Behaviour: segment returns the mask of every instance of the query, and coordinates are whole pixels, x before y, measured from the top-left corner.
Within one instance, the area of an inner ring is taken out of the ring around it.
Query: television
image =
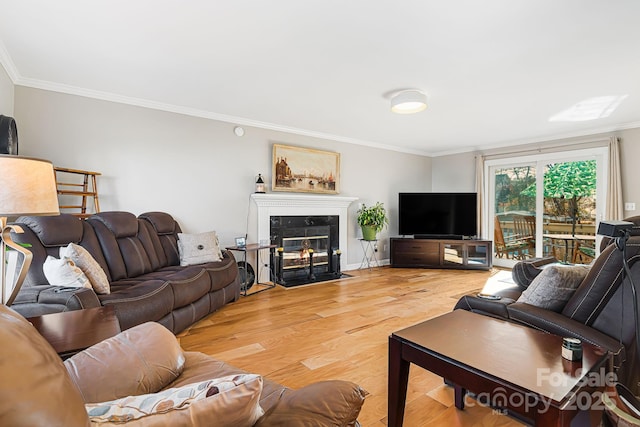
[[[416,238],[465,238],[477,236],[477,193],[405,193],[399,193],[399,225],[398,230],[400,235],[412,235]]]

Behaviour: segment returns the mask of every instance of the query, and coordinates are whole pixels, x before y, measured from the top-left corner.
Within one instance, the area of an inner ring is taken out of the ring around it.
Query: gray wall
[[[349,265],[358,266],[362,257],[355,217],[358,203],[384,202],[389,211],[390,227],[381,233],[381,259],[388,258],[388,237],[397,234],[397,193],[403,191],[475,191],[475,152],[430,158],[263,129],[245,127],[246,133],[241,139],[233,134],[233,124],[19,86],[15,87],[4,69],[0,66],[0,114],[14,116],[19,124],[20,154],[49,159],[57,166],[100,171],[99,190],[102,210],[125,210],[137,214],[152,210],[164,210],[175,216],[187,233],[217,229],[223,245],[232,244],[234,237],[249,233],[249,240],[255,240],[256,228],[255,207],[249,200],[257,173],[261,173],[270,181],[271,173],[272,143],[279,143],[341,152],[341,195],[360,198],[349,210]],[[634,184],[640,180],[640,169],[635,164],[640,155],[640,128],[615,132],[621,139],[623,187],[624,201],[640,203],[640,189]],[[579,138],[544,142],[531,146],[574,144]],[[512,147],[487,151],[492,154],[510,151]],[[625,212],[630,217],[638,212]]]
[[[431,158],[274,131],[245,127],[246,134],[241,138],[234,135],[233,124],[37,89],[17,86],[15,90],[15,116],[20,131],[20,154],[48,159],[57,166],[102,172],[98,182],[101,210],[125,210],[135,214],[155,210],[170,212],[187,232],[200,232],[216,229],[224,246],[234,243],[234,237],[244,235],[248,225],[249,241],[255,241],[257,231],[256,208],[250,198],[258,172],[271,180],[272,144],[276,142],[337,152],[341,154],[341,195],[360,198],[349,209],[348,265],[358,267],[362,258],[362,249],[357,239],[360,232],[355,222],[355,214],[359,201],[369,205],[380,200],[388,208],[391,226],[380,234],[380,259],[388,259],[388,236],[397,234],[397,192],[402,191],[431,191]]]

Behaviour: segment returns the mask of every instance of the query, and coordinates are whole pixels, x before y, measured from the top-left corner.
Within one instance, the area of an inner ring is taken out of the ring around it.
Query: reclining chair
[[[515,284],[494,293],[501,298],[497,300],[484,299],[475,294],[462,297],[457,303],[454,309],[462,309],[522,324],[557,335],[577,338],[602,347],[613,354],[614,368],[619,380],[636,395],[640,394],[640,359],[635,338],[636,324],[632,295],[628,278],[623,281],[623,253],[610,243],[592,263],[588,272],[577,288],[562,307],[552,310],[522,301],[521,296],[536,275],[542,271],[542,266],[557,261],[552,258],[526,261],[513,270]],[[631,236],[627,243],[626,255],[632,278],[636,284],[640,286],[640,263],[635,263],[640,257],[640,236]]]

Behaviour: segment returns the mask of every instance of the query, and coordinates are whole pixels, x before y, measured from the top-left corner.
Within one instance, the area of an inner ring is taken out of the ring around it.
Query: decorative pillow
[[[43,265],[43,272],[50,285],[54,286],[71,287],[78,287],[91,288],[92,286],[87,277],[82,271],[70,258],[64,257],[59,259],[48,255]]]
[[[59,253],[61,258],[68,257],[82,270],[89,280],[95,292],[99,294],[110,294],[110,285],[106,274],[102,268],[86,249],[71,242],[67,247],[60,247]]]
[[[127,397],[109,402],[86,404],[86,408],[92,423],[103,425],[116,425],[120,424],[152,426],[185,425],[253,426],[264,413],[259,404],[259,400],[262,390],[262,377],[254,374],[229,375],[220,378],[168,389],[157,393]]]
[[[564,307],[582,281],[583,281],[589,271],[590,267],[586,265],[571,265],[551,264],[542,270],[540,274],[535,277],[527,289],[522,293],[517,302],[522,302],[557,312],[561,312]]]
[[[180,265],[185,266],[210,262],[221,261],[222,255],[219,245],[218,238],[214,230],[206,233],[192,234],[178,233],[178,239],[177,244],[180,256]]]

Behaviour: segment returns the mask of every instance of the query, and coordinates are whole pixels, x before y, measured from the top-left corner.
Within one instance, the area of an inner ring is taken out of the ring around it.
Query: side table
[[[27,319],[52,346],[63,360],[95,344],[113,336],[122,331],[113,306],[100,307],[48,314]]]
[[[262,288],[251,293],[251,295],[275,287],[275,283],[273,269],[275,265],[274,251],[277,245],[269,244],[265,244],[251,243],[244,246],[236,246],[226,247],[227,250],[242,252],[243,256],[242,262],[245,267],[244,275],[241,271],[241,281],[242,279],[241,293],[244,297],[248,295],[248,290],[253,284],[248,281],[249,274],[248,273],[250,265],[247,260],[247,252],[256,252],[256,267],[255,271],[256,281],[256,285],[262,285]],[[265,249],[269,249],[270,262],[269,275],[269,279],[270,283],[260,283],[260,252]]]

